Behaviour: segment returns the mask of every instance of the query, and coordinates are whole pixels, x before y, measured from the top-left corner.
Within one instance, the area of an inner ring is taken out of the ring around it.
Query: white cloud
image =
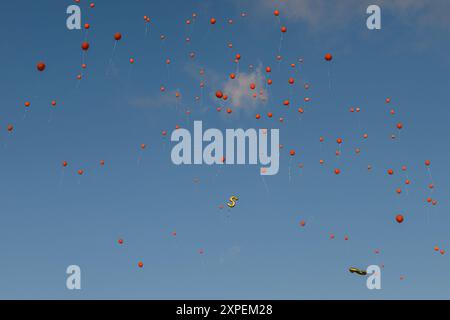
[[[448,17],[450,10],[450,1],[446,0],[283,0],[249,0],[253,3],[254,9],[265,15],[272,14],[273,10],[278,9],[281,11],[281,19],[289,19],[301,21],[305,23],[314,30],[321,30],[329,28],[341,27],[346,26],[350,23],[365,16],[367,7],[372,4],[381,5],[382,11],[387,10],[390,15],[401,20],[408,25],[414,25],[420,28],[435,27],[447,30],[450,26],[450,20]],[[236,0],[238,7],[240,1]]]
[[[171,107],[175,107],[177,103],[176,91],[166,91],[153,95],[138,97],[133,99],[129,102],[131,106],[139,108],[158,108]]]
[[[233,107],[237,109],[254,109],[258,104],[265,103],[267,100],[266,80],[262,72],[262,67],[258,66],[253,72],[241,72],[237,74],[235,79],[228,79],[223,85],[223,92],[228,96]],[[253,91],[250,87],[252,83],[256,87]],[[252,95],[256,94],[256,98]]]

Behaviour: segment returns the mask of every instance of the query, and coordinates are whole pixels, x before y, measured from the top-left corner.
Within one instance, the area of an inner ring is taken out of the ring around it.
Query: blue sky
[[[443,1],[373,1],[382,7],[382,31],[369,31],[366,27],[365,1],[141,1],[123,2],[98,0],[94,9],[81,0],[83,22],[91,25],[89,32],[66,29],[66,9],[73,1],[9,1],[1,4],[0,18],[3,28],[0,50],[2,59],[0,126],[0,213],[0,299],[49,299],[449,299],[449,256],[434,252],[434,246],[450,251],[449,230],[448,116],[450,72],[448,20],[449,4]],[[258,166],[173,166],[170,157],[172,145],[169,138],[176,125],[191,129],[194,120],[202,120],[204,128],[279,128],[282,145],[280,171],[277,176],[261,178]],[[348,267],[364,267],[382,263],[382,291],[368,291],[364,279],[348,273]],[[82,291],[67,291],[65,269],[74,263],[82,269]],[[75,80],[82,63],[81,42],[89,41],[82,81]],[[247,82],[255,81],[267,101],[251,98]],[[241,54],[238,86],[227,75],[236,71],[235,54]],[[234,210],[218,208],[236,194],[240,201]],[[273,85],[266,91],[264,67],[271,66]],[[439,202],[436,206],[426,204],[431,181],[436,185],[431,196]],[[217,102],[214,92],[229,89],[227,102]],[[339,159],[335,155],[337,137],[344,140]],[[36,71],[36,62],[43,60],[48,67],[42,74]],[[232,115],[216,111],[217,106],[234,108]],[[114,51],[114,35],[117,31],[124,35]],[[395,215],[402,213],[407,220],[401,225],[395,222]],[[280,25],[289,28],[280,45]],[[327,51],[334,55],[331,64],[322,59]],[[423,162],[431,159],[432,180]],[[272,13],[277,7],[281,11],[280,22]],[[198,16],[193,24],[185,25],[195,12]],[[349,113],[351,106],[362,108],[360,113]],[[152,22],[146,27],[142,16],[149,16]],[[295,77],[295,86],[289,86],[288,77]],[[281,104],[286,98],[292,102],[288,108]],[[399,133],[396,127],[398,121],[405,126]],[[6,129],[10,123],[15,127],[11,134]],[[140,260],[146,265],[141,270],[136,266]],[[211,16],[217,19],[216,26],[209,23]],[[295,157],[288,156],[291,149],[298,151]],[[343,172],[337,177],[333,172],[336,167]],[[408,178],[413,182],[408,188],[403,182]],[[389,168],[396,170],[393,176],[386,174]],[[300,117],[298,107],[306,109]],[[52,110],[51,100],[58,101]]]

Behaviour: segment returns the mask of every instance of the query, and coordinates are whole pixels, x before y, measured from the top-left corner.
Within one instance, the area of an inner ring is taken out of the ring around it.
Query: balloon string
[[[289,165],[289,182],[291,182],[291,172],[292,162],[292,158],[290,158]]]
[[[332,91],[332,87],[331,72],[331,67],[330,65],[328,72],[329,84],[329,88],[330,92]]]
[[[117,45],[117,41],[115,41],[114,44],[110,59],[109,58],[109,63],[106,75],[109,75],[109,73],[113,66],[113,59],[115,55]]]
[[[137,165],[140,166],[141,158],[141,157],[139,154],[137,161]]]
[[[283,32],[280,37],[280,40],[278,50],[278,55],[282,56],[281,55],[281,53],[283,41]]]
[[[63,169],[61,173],[60,181],[59,184],[60,189],[63,185],[65,174],[65,170]]]
[[[51,123],[52,121],[53,110],[51,107],[49,115],[48,123]]]
[[[261,175],[261,178],[263,182],[263,184],[266,190],[267,194],[270,194],[270,191],[268,186],[265,180],[263,175]]]
[[[430,168],[427,168],[428,173],[431,183],[434,184],[434,180],[432,175],[431,170]]]

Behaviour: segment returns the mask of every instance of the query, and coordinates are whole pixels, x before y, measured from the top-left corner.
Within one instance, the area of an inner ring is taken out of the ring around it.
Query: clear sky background
[[[448,137],[450,66],[450,4],[446,1],[319,1],[315,0],[273,1],[183,1],[96,1],[92,10],[87,1],[81,0],[83,23],[91,23],[90,31],[66,29],[66,9],[73,1],[36,1],[2,1],[0,5],[1,30],[0,129],[0,298],[63,299],[450,299],[449,255],[434,252],[434,246],[450,252],[448,207],[450,187]],[[279,128],[282,145],[280,171],[277,176],[261,178],[258,166],[173,166],[170,157],[170,135],[176,125],[191,129],[194,120],[202,120],[204,128]],[[368,291],[364,278],[348,273],[349,266],[363,268],[375,264],[382,265],[382,291]],[[366,7],[375,2],[382,6],[382,31],[369,31],[366,26]],[[75,264],[82,268],[82,291],[66,290],[66,267]],[[265,100],[251,98],[250,81],[264,91]],[[234,210],[220,209],[233,194],[241,198]],[[241,53],[237,85],[227,75],[238,70],[233,57]],[[267,91],[264,67],[271,65],[273,84]],[[213,93],[220,88],[231,98],[226,102],[218,102]],[[337,138],[344,139],[341,157],[335,156]],[[87,40],[91,47],[83,59],[80,44]],[[41,74],[36,69],[36,63],[43,60],[48,68]],[[216,111],[217,106],[234,108],[232,115]],[[124,35],[114,51],[114,32]],[[80,82],[76,78],[84,61],[87,65]],[[397,213],[406,216],[404,224],[395,223]],[[436,207],[425,202],[430,196],[438,201]],[[280,26],[289,28],[281,42]],[[325,62],[324,54],[333,53],[333,61]],[[360,113],[349,113],[351,106],[362,108]],[[296,78],[295,86],[288,85],[289,76]],[[146,26],[142,16],[149,16],[152,22]],[[436,187],[431,195],[428,186],[432,181]],[[286,98],[292,103],[288,108],[281,104]],[[399,121],[405,126],[400,132],[395,127]],[[430,173],[423,164],[431,159]],[[333,173],[335,167],[343,171],[338,177]],[[12,134],[6,129],[9,124],[15,125]],[[391,167],[396,172],[392,177],[386,173]],[[217,19],[216,26],[209,23],[211,16]],[[291,149],[298,151],[295,157],[288,156]],[[298,106],[305,109],[303,116],[297,112]],[[272,14],[278,7],[280,20]],[[408,188],[404,183],[408,177],[412,183]]]

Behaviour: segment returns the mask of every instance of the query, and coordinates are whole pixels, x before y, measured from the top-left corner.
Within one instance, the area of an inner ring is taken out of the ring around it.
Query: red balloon
[[[88,50],[90,46],[88,42],[83,42],[81,46],[82,50],[86,51]]]
[[[121,33],[117,32],[116,34],[115,32],[114,38],[117,42],[118,41],[122,39],[122,37]]]
[[[40,61],[37,65],[37,70],[41,72],[45,70],[46,66],[45,63],[41,62]]]
[[[333,58],[333,56],[329,53],[328,52],[325,56],[325,60],[327,61],[331,61]]]

